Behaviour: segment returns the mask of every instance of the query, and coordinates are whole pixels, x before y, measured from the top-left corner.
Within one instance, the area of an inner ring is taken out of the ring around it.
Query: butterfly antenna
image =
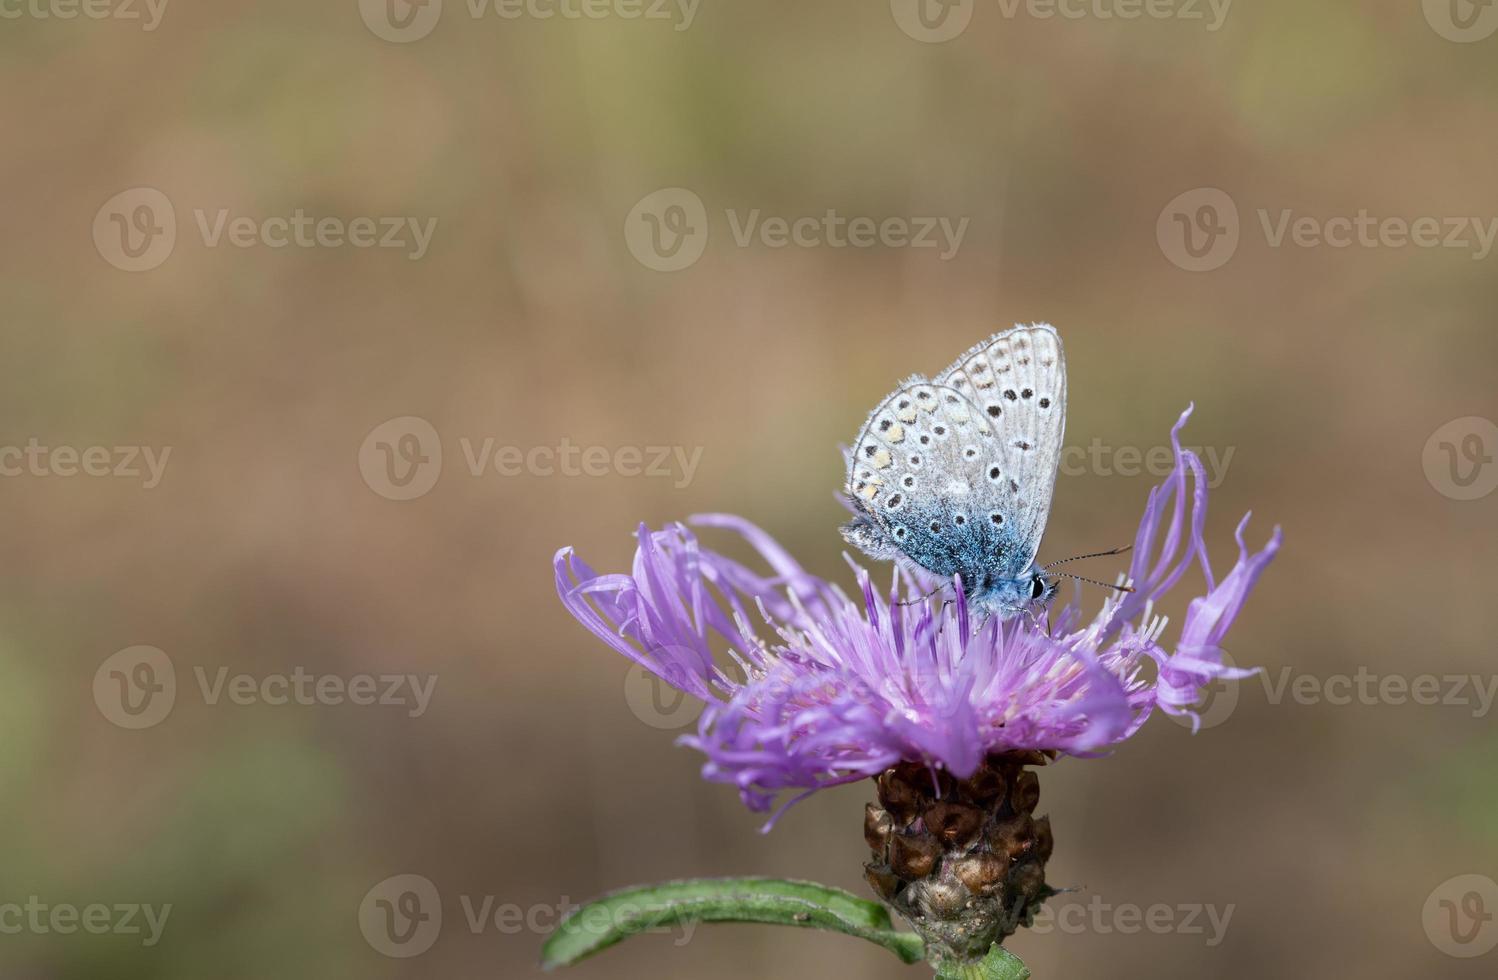
[[[1104,588],[1112,589],[1127,593],[1132,593],[1136,591],[1135,587],[1123,585],[1107,583],[1066,572],[1058,572],[1057,575],[1100,586]]]
[[[1132,549],[1132,543],[1112,550],[1076,556],[1051,563],[1042,567],[1042,570],[1047,570],[1058,565],[1064,564],[1078,560],[1093,558],[1120,555]]]

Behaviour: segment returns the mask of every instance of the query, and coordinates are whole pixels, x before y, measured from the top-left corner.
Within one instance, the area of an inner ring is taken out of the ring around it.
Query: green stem
[[[996,944],[980,962],[960,962],[948,961],[938,964],[936,980],[1028,980],[1031,974],[1022,961]]]
[[[924,957],[924,944],[918,935],[895,931],[886,908],[840,890],[805,882],[763,878],[681,880],[623,890],[585,904],[563,921],[542,947],[542,966],[546,969],[573,964],[640,932],[690,922],[755,922],[830,930],[865,939],[893,952],[905,963],[916,963]]]

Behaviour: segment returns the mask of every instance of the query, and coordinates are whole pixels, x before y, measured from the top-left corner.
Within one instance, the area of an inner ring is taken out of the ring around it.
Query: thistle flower
[[[770,810],[789,792],[791,803],[819,789],[875,776],[881,802],[866,813],[865,835],[874,853],[866,871],[877,892],[916,925],[938,958],[970,959],[1024,923],[1047,894],[1043,868],[1052,846],[1048,821],[1033,819],[1039,786],[1027,768],[1063,755],[1094,756],[1132,736],[1155,709],[1187,717],[1209,683],[1252,673],[1224,665],[1221,642],[1259,576],[1280,547],[1278,528],[1262,551],[1250,552],[1238,525],[1238,561],[1221,581],[1214,576],[1203,539],[1207,494],[1202,462],[1178,442],[1189,408],[1171,430],[1174,470],[1151,491],[1134,542],[1128,581],[1136,591],[1108,597],[1089,619],[1076,598],[1045,625],[1028,618],[976,622],[957,579],[954,600],[916,601],[934,585],[921,571],[897,568],[889,591],[878,590],[870,573],[852,562],[858,587],[854,596],[810,573],[763,530],[738,517],[705,514],[689,521],[693,528],[729,531],[747,542],[769,568],[768,575],[702,546],[693,530],[677,523],[655,532],[642,525],[630,574],[598,574],[566,548],[554,560],[558,592],[569,611],[601,640],[671,685],[708,703],[695,734],[680,741],[704,753],[703,777],[735,785],[753,810]],[[1206,589],[1190,602],[1173,649],[1163,639],[1168,622],[1153,607],[1195,565]]]

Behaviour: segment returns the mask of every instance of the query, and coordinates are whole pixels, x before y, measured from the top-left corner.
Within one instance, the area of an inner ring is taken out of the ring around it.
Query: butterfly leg
[[[946,623],[945,612],[947,608],[955,603],[955,599],[945,599],[942,603],[937,615],[938,625],[937,635],[940,636],[945,627]]]
[[[1050,609],[1048,605],[1045,609],[1045,620],[1043,624],[1033,608],[1025,610],[1024,614],[1030,621],[1032,626],[1038,630],[1042,630],[1048,637],[1050,634]]]
[[[894,603],[894,605],[905,607],[915,605],[925,601],[944,589],[947,585],[943,584],[938,586],[921,597]]]

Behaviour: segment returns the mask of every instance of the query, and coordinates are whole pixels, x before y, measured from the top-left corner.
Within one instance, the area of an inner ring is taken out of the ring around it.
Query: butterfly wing
[[[971,400],[954,387],[916,376],[903,383],[874,410],[849,454],[847,491],[858,509],[858,517],[843,529],[847,540],[876,558],[886,558],[896,551],[942,579],[959,573],[970,587],[978,574],[993,567],[997,558],[1014,554],[1022,544],[1010,526],[1012,507],[1008,502],[1012,464],[997,430]]]
[[[1033,562],[1048,519],[1064,436],[1066,403],[1066,375],[1063,348],[1054,326],[1036,323],[1001,332],[971,349],[935,378],[935,383],[960,393],[996,430],[1007,481],[1003,500],[1019,547],[1004,562],[1014,575],[1022,574]]]

